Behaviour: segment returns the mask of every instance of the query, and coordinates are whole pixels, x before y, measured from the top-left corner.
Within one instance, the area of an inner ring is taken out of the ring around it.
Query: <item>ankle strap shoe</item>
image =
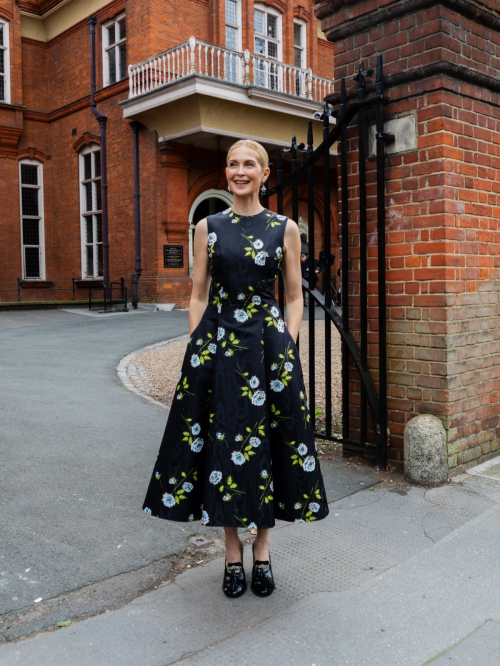
[[[242,595],[246,591],[247,587],[243,565],[243,544],[240,543],[241,553],[241,562],[229,563],[225,560],[225,567],[222,588],[225,595],[230,598],[236,598]]]

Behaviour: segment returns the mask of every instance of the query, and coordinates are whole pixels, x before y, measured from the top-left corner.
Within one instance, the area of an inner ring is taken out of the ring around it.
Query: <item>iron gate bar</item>
[[[358,166],[359,200],[359,219],[360,253],[359,261],[360,273],[360,298],[359,302],[360,312],[360,336],[361,362],[365,371],[367,368],[367,329],[368,325],[367,316],[367,214],[366,207],[367,203],[366,180],[366,149],[365,145],[366,127],[366,120],[365,109],[361,107],[358,113]],[[367,399],[364,385],[362,382],[361,387],[360,415],[361,423],[361,441],[365,442],[367,438]],[[360,61],[357,75],[352,79],[358,82],[358,100],[363,101],[366,95],[365,76],[368,72],[364,71],[362,62]],[[347,159],[347,155],[343,155],[342,159]]]
[[[342,252],[341,275],[342,279],[341,296],[342,317],[346,333],[349,333],[349,286],[348,221],[349,209],[348,200],[348,170],[347,159],[342,159],[341,164],[341,173],[342,201],[341,205],[342,215]],[[348,440],[350,430],[349,415],[349,355],[347,343],[343,339],[342,344],[342,432],[344,440]],[[341,100],[340,111],[341,117],[345,117],[346,105],[346,89],[345,78],[342,78],[340,100]],[[341,155],[347,155],[347,124],[343,123],[341,129]]]
[[[284,309],[284,288],[283,277],[280,270],[278,273],[278,298],[279,306],[282,313]],[[277,164],[277,183],[280,184],[283,178],[282,159],[282,151],[281,147],[278,147]],[[279,188],[277,195],[277,202],[278,214],[283,214],[283,189]]]
[[[309,266],[309,287],[311,291],[315,286],[315,275],[314,258],[315,254],[314,213],[314,169],[315,163],[311,161],[308,165],[307,170],[308,215],[308,255],[307,259]],[[309,387],[315,387],[315,378],[316,374],[315,369],[315,300],[310,295],[308,299],[309,359],[314,359],[309,364]],[[315,390],[310,390],[309,395],[310,411],[313,431],[315,428],[316,419],[315,400]],[[308,120],[307,142],[307,153],[311,154],[314,152],[313,141],[312,118]]]
[[[376,120],[377,135],[376,139],[377,159],[377,213],[378,281],[379,346],[379,406],[381,435],[379,441],[379,455],[383,463],[384,469],[387,453],[387,361],[386,338],[386,281],[385,266],[386,262],[385,251],[385,219],[386,215],[385,202],[385,144],[394,141],[394,135],[384,134],[384,104],[381,100],[377,105]],[[382,101],[383,95],[383,59],[381,54],[377,56],[376,77],[376,93]]]
[[[330,305],[332,304],[331,285],[331,266],[330,262],[331,248],[331,231],[330,226],[331,222],[330,209],[331,200],[330,197],[330,159],[329,152],[323,153],[324,191],[324,242],[325,262],[324,277],[323,282],[326,302]],[[332,338],[331,331],[331,320],[325,316],[325,408],[325,435],[332,436],[332,394],[331,387],[332,373],[331,342]],[[323,121],[323,140],[327,139],[329,132],[329,120],[330,116],[329,105],[325,102],[323,113],[321,117]]]

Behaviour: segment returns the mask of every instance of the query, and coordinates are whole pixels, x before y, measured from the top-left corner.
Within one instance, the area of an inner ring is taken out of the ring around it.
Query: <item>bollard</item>
[[[439,418],[433,415],[423,414],[415,417],[407,423],[404,433],[404,454],[405,458],[404,473],[406,481],[425,486],[436,486],[446,483],[448,476],[446,432]]]

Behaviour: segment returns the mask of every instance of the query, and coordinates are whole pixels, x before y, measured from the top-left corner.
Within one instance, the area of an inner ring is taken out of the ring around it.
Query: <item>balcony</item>
[[[162,141],[174,140],[199,145],[215,144],[208,138],[226,136],[242,138],[251,136],[265,143],[276,145],[288,144],[293,133],[304,138],[307,120],[321,107],[324,97],[333,92],[333,81],[313,75],[312,69],[302,69],[245,51],[237,52],[214,46],[191,37],[188,41],[140,63],[129,66],[129,98],[121,103],[125,117],[138,120],[151,129],[155,129]]]
[[[247,87],[257,87],[322,103],[325,96],[333,92],[333,84],[330,80],[313,75],[311,69],[302,69],[253,54],[246,50],[242,53],[210,45],[191,37],[187,42],[138,64],[129,66],[129,99],[145,94],[191,75],[198,75],[229,83]]]

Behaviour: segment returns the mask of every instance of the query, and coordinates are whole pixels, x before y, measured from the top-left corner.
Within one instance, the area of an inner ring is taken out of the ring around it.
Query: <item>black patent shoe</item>
[[[241,551],[241,562],[229,563],[225,560],[225,567],[222,588],[225,595],[230,598],[236,598],[242,595],[246,591],[247,587],[243,565],[243,544],[240,543]]]
[[[252,574],[251,590],[258,596],[263,597],[269,596],[274,591],[275,587],[271,564],[271,557],[269,552],[269,561],[260,561],[254,559]],[[252,551],[254,554],[254,544],[252,544]]]

